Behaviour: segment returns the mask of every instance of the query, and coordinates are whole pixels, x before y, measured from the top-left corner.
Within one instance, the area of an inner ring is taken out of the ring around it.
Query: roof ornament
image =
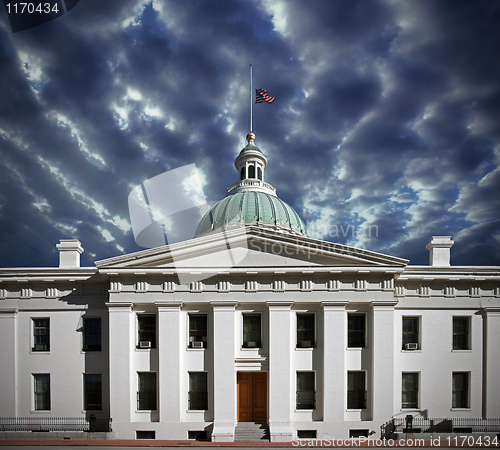
[[[256,137],[254,133],[251,131],[247,134],[246,139],[250,145],[253,145],[255,141]]]

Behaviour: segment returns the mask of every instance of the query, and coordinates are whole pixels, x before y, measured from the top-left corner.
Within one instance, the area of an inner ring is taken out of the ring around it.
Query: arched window
[[[245,167],[243,166],[241,170],[241,180],[244,180],[245,178]]]
[[[248,178],[255,178],[255,167],[252,163],[252,165],[249,165],[248,170]]]
[[[262,180],[262,171],[261,167],[257,167],[257,172],[259,181],[260,180]]]

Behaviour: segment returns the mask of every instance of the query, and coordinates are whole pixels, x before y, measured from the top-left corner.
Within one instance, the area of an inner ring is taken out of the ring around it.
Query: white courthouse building
[[[430,265],[414,266],[405,259],[310,238],[298,214],[276,196],[275,189],[263,179],[267,161],[249,133],[248,144],[234,160],[240,179],[200,222],[194,239],[99,261],[92,267],[80,267],[81,243],[76,240],[62,240],[57,246],[61,255],[58,268],[0,268],[0,335],[2,339],[0,373],[0,418],[90,417],[112,418],[110,437],[125,439],[148,438],[184,440],[204,435],[213,441],[233,441],[246,422],[264,423],[271,441],[291,441],[297,438],[380,436],[380,426],[396,417],[500,419],[500,267],[450,266],[451,237],[435,236],[429,240]]]

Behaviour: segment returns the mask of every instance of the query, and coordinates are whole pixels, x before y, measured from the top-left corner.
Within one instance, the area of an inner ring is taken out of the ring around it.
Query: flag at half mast
[[[273,103],[275,100],[275,98],[268,95],[267,90],[263,89],[256,89],[256,98],[255,102],[258,103]]]

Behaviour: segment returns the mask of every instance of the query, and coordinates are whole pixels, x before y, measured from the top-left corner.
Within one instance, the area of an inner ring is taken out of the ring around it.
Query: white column
[[[485,376],[483,397],[485,418],[495,418],[500,417],[500,350],[499,346],[500,340],[500,308],[485,308],[484,313],[484,318],[486,330],[484,343],[485,349],[483,353],[485,356],[484,366]]]
[[[267,302],[269,310],[269,422],[271,442],[289,442],[293,439],[290,424],[291,413],[295,400],[295,382],[296,374],[292,372],[291,352],[294,341],[292,337],[291,310],[292,302]]]
[[[324,340],[323,346],[324,350],[323,356],[324,372],[324,397],[323,401],[324,407],[324,421],[344,421],[346,390],[345,379],[346,379],[345,370],[346,330],[345,306],[347,302],[322,302],[324,318],[323,332]]]
[[[181,338],[180,314],[182,302],[157,302],[158,312],[158,340],[157,344],[159,356],[158,387],[159,385],[159,418],[160,422],[180,422],[181,415],[180,394],[181,396],[180,379],[182,374],[182,370],[180,362]]]
[[[16,326],[17,313],[17,309],[13,308],[0,308],[0,342],[2,342],[2,362],[0,365],[0,390],[1,394],[0,411],[0,416],[5,417],[10,417],[17,416],[17,376],[17,362],[16,353],[18,349]]]
[[[136,390],[135,382],[135,377],[132,377],[132,353],[134,346],[134,332],[132,310],[132,303],[107,303],[109,311],[109,375],[110,397],[110,415],[114,423],[131,423],[131,414],[136,408],[136,398],[133,394]]]
[[[214,426],[212,433],[212,441],[217,442],[233,442],[236,417],[236,384],[235,361],[235,308],[238,302],[221,302],[215,301],[211,303],[213,310],[213,334],[214,338],[213,351],[214,362],[213,369]]]
[[[373,316],[373,330],[372,339],[373,343],[372,364],[372,384],[371,382],[373,421],[387,421],[393,416],[394,392],[394,305],[398,302],[385,302],[372,304]]]

